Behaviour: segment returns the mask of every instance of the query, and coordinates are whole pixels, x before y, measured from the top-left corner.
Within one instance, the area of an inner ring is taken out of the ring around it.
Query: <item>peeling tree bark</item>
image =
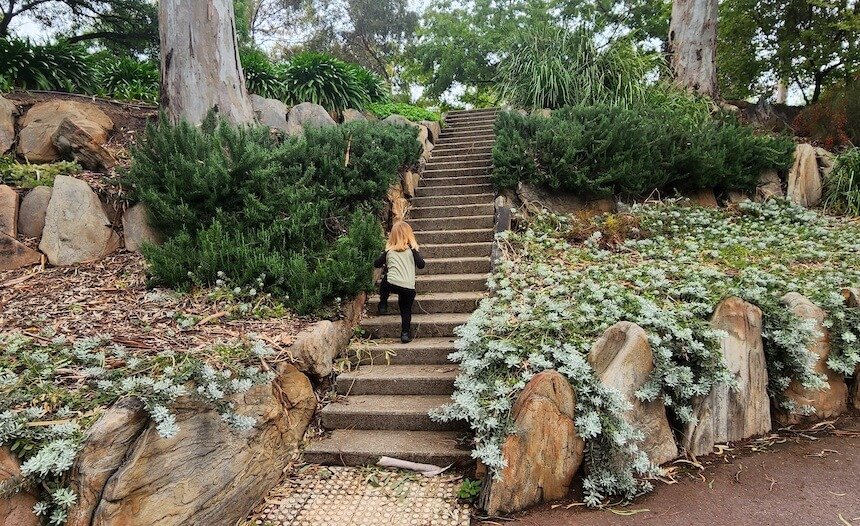
[[[718,0],[674,0],[672,11],[668,43],[671,66],[674,74],[675,84],[683,88],[695,91],[717,99],[718,91],[716,68],[716,51]]]
[[[161,50],[161,105],[173,123],[184,119],[193,124],[199,124],[213,107],[224,118],[236,124],[253,122],[254,118],[239,58],[233,6],[233,0],[159,0],[159,26]]]

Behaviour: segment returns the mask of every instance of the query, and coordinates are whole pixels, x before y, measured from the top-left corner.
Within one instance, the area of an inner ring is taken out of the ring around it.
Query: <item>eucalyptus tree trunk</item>
[[[718,7],[718,0],[673,0],[668,46],[672,68],[676,85],[716,98],[718,94],[716,67],[716,50]]]
[[[245,79],[239,59],[233,0],[159,0],[159,26],[161,50],[161,105],[173,123],[183,120],[198,125],[213,108],[224,118],[236,124],[253,122],[254,116],[245,84]]]

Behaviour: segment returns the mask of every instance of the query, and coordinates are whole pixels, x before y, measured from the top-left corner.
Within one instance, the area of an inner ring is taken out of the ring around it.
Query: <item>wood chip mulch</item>
[[[165,289],[148,289],[146,285],[145,260],[138,254],[121,251],[99,261],[70,267],[53,267],[0,272],[0,330],[21,332],[42,341],[49,341],[55,335],[63,335],[69,340],[98,335],[110,335],[114,342],[142,352],[155,352],[167,349],[179,351],[194,351],[204,349],[218,343],[232,341],[254,333],[278,351],[284,352],[298,332],[313,321],[290,313],[282,317],[261,320],[247,319],[230,319],[230,305],[210,299],[206,292],[181,294]],[[193,327],[183,329],[178,321],[181,317],[198,319]]]

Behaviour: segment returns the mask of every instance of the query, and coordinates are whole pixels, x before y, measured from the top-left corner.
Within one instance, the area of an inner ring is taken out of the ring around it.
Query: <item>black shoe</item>
[[[380,315],[384,315],[388,314],[388,308],[387,304],[383,303],[379,303],[378,306],[377,313]]]
[[[412,337],[410,333],[411,332],[405,331],[401,333],[401,337],[400,338],[401,342],[405,344],[410,342],[412,341]]]

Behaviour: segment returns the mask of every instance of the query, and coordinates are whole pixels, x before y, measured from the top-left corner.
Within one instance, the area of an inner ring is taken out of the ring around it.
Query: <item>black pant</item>
[[[386,305],[390,294],[394,293],[398,295],[398,306],[400,311],[402,328],[402,332],[410,332],[412,313],[412,309],[416,293],[415,289],[409,289],[388,283],[387,279],[383,278],[380,287],[380,305]]]

